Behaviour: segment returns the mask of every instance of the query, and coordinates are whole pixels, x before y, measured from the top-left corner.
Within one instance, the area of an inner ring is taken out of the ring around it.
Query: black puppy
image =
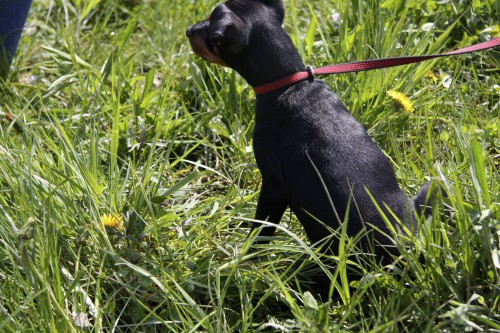
[[[303,72],[307,70],[290,38],[282,27],[285,12],[282,0],[229,0],[215,8],[208,19],[191,26],[186,32],[195,53],[210,62],[230,67],[240,73],[256,91],[256,120],[253,145],[257,162],[261,172],[263,181],[255,218],[278,224],[287,206],[297,215],[311,242],[321,246],[329,238],[327,246],[335,253],[338,245],[331,235],[331,230],[337,229],[348,216],[347,234],[351,237],[362,235],[360,246],[367,251],[374,251],[378,260],[386,263],[390,262],[391,254],[397,255],[398,251],[389,237],[390,230],[373,201],[378,204],[393,225],[399,229],[391,212],[407,225],[410,230],[415,230],[414,203],[408,200],[398,184],[392,167],[384,154],[371,139],[361,124],[354,119],[336,95],[321,81],[309,76],[297,83],[280,85],[265,85],[295,73]],[[416,199],[420,206],[427,196],[428,186],[424,186]],[[262,229],[260,236],[273,236],[276,227],[267,227]],[[252,230],[261,224],[254,222]]]

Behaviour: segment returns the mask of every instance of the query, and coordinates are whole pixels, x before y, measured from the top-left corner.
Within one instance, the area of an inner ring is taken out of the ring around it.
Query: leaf
[[[356,39],[357,33],[359,26],[355,29],[353,29],[350,33],[346,28],[345,38],[346,46],[346,50],[349,51],[351,50],[354,45]]]
[[[151,199],[153,203],[157,203],[157,204],[161,203],[169,196],[179,190],[190,182],[197,177],[198,177],[199,173],[198,172],[194,172],[189,175],[180,180],[180,181],[164,192],[158,196],[156,196]]]
[[[154,284],[156,284],[165,295],[169,294],[169,292],[165,286],[158,278],[148,271],[140,267],[129,262],[124,259],[117,256],[115,256],[116,264],[116,266],[126,265],[127,266],[133,270],[141,276],[145,278],[149,278]]]
[[[147,108],[149,104],[157,94],[157,92],[152,90],[154,82],[155,74],[155,69],[153,68],[147,73],[146,78],[146,83],[144,88],[143,91],[141,99],[141,105],[140,103],[141,108]]]
[[[304,294],[303,299],[304,304],[307,308],[311,309],[318,310],[318,304],[316,300],[312,294],[308,291],[307,290]]]
[[[500,269],[500,252],[498,248],[494,248],[492,251],[492,259],[494,266],[498,269]]]
[[[130,18],[129,23],[123,32],[123,34],[121,37],[117,50],[120,55],[123,48],[126,44],[136,25],[138,20],[138,14],[131,19]]]
[[[94,70],[94,67],[92,65],[85,61],[75,54],[71,55],[65,52],[46,46],[42,46],[42,49],[46,50],[49,53],[56,57],[56,58],[68,61],[73,62],[73,59],[80,65],[91,70]]]
[[[433,30],[435,28],[435,24],[431,22],[426,22],[428,23],[424,23],[421,28],[422,31],[426,31],[427,32]]]
[[[424,10],[429,14],[430,14],[434,13],[437,7],[437,5],[435,1],[426,1],[424,5]]]
[[[474,138],[471,143],[471,164],[473,180],[474,186],[478,195],[479,203],[484,199],[484,203],[488,208],[491,204],[491,199],[489,193],[489,188],[487,179],[486,174],[484,161],[485,159],[482,152],[482,148],[479,142]]]
[[[63,90],[66,87],[73,84],[73,83],[78,82],[77,73],[72,73],[60,77],[53,82],[49,87],[46,94],[42,97],[46,98],[58,92]]]
[[[84,19],[90,12],[93,9],[103,0],[92,0],[87,2],[80,16],[80,19]]]
[[[146,78],[146,84],[144,88],[143,94],[143,98],[150,92],[151,92],[153,86],[155,74],[155,69],[154,67],[147,73]]]
[[[317,16],[313,16],[310,24],[308,30],[306,37],[307,53],[308,56],[311,56],[313,51],[314,39],[317,25],[318,21],[316,17]]]
[[[75,326],[81,329],[87,330],[88,329],[92,326],[88,318],[87,314],[83,312],[78,312],[80,313],[77,313],[74,319],[74,322]]]

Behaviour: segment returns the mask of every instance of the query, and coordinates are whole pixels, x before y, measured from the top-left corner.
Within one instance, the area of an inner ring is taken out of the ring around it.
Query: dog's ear
[[[237,15],[230,11],[219,11],[218,13],[214,12],[211,18],[213,22],[210,26],[209,37],[210,41],[218,53],[220,50],[230,50],[232,53],[237,54],[242,51],[244,47],[248,44],[248,29],[246,29],[245,24]]]
[[[282,0],[257,0],[272,8],[274,11],[280,23],[282,24],[284,20],[285,14],[285,8]]]

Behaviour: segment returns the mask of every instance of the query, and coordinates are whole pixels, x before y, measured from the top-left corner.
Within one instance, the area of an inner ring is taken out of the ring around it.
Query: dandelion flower
[[[409,113],[413,113],[414,111],[414,105],[412,101],[404,94],[400,92],[394,90],[390,90],[386,92],[393,100],[397,108],[403,108]]]
[[[425,76],[433,81],[434,84],[437,84],[439,82],[439,78],[433,71],[429,71]]]
[[[120,231],[124,231],[123,220],[121,216],[119,216],[112,214],[103,214],[101,218],[102,223],[107,227],[112,228],[118,229]]]

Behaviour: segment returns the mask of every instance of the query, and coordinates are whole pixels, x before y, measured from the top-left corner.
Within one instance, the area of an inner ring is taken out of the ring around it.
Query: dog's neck
[[[290,38],[282,28],[275,31],[264,31],[256,32],[253,40],[261,42],[250,43],[249,50],[241,61],[242,65],[235,68],[251,86],[256,86],[264,84],[296,72],[305,70],[305,66],[297,50],[293,44]],[[272,41],[272,43],[267,44],[268,41]]]

